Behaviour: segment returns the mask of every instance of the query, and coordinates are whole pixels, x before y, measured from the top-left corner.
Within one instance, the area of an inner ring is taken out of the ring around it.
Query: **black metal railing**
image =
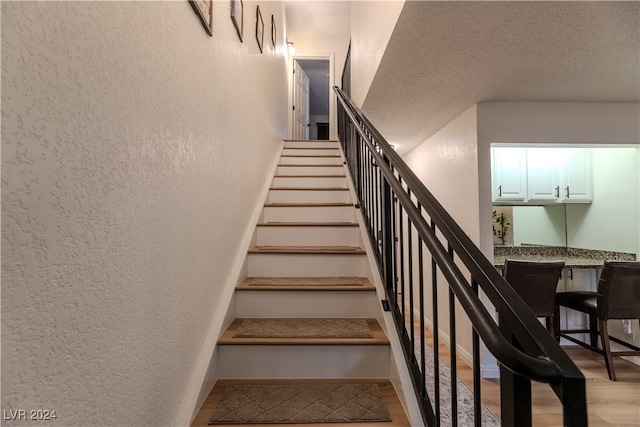
[[[473,426],[482,426],[480,342],[496,357],[500,370],[500,409],[502,426],[532,426],[531,381],[548,384],[562,404],[565,426],[587,426],[585,379],[580,371],[495,268],[361,112],[337,86],[339,137],[358,198],[358,204],[366,224],[382,278],[385,282],[386,294],[401,341],[425,423],[429,426],[440,426],[442,418],[455,427],[462,414],[458,403],[459,387],[457,382],[458,332],[456,313],[468,317],[473,330],[466,344],[472,346],[473,392]],[[447,340],[450,354],[448,366],[440,364],[440,343]],[[495,308],[499,321],[495,320],[479,297],[479,289]],[[445,390],[440,380],[443,369],[449,369],[451,381]]]

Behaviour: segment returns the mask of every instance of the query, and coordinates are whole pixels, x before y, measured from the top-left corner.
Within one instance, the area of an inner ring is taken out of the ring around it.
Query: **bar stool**
[[[565,264],[564,261],[543,262],[533,261],[526,261],[507,259],[504,264],[503,275],[507,281],[529,307],[536,317],[545,318],[547,330],[555,337],[556,335],[556,322],[554,321],[556,288]]]
[[[603,355],[610,380],[615,381],[616,379],[612,355],[627,356],[640,355],[640,348],[633,346],[612,338],[617,342],[633,350],[627,351],[611,351],[607,320],[612,319],[640,319],[640,262],[632,262],[606,261],[599,280],[597,292],[581,291],[559,292],[556,297],[556,316],[558,316],[560,305],[589,315],[589,329],[582,329],[562,330],[558,332],[560,336],[591,350]],[[569,335],[576,333],[590,333],[590,345]],[[602,350],[597,346],[598,336],[600,336]]]

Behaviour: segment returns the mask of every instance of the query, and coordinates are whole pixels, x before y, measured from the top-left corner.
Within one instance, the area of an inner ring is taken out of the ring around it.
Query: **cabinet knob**
[[[498,197],[502,197],[502,187],[500,184],[498,187]]]
[[[555,191],[556,195],[555,193],[556,198],[559,198],[560,197],[560,193],[559,186],[557,186],[555,187]]]
[[[570,198],[570,194],[569,187],[568,185],[565,189],[566,191],[566,198],[568,199]]]

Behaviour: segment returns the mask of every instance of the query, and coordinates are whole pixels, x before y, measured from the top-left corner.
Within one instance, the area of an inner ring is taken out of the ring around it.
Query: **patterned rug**
[[[472,391],[460,378],[456,378],[457,390],[457,418],[459,427],[474,427],[474,396]],[[444,361],[440,359],[439,366],[441,418],[440,422],[441,427],[448,427],[452,425],[451,376],[450,370]],[[426,361],[425,359],[426,383],[427,393],[431,401],[434,402],[435,386],[434,378],[433,349],[426,344],[425,349]],[[501,423],[491,411],[482,402],[481,407],[481,425],[484,427],[500,427]],[[419,351],[416,349],[415,354],[416,359],[419,360]],[[416,341],[416,348],[419,344]]]
[[[372,338],[373,336],[366,320],[362,319],[302,318],[288,318],[284,319],[244,319],[237,329],[234,335],[235,338]]]
[[[332,383],[328,384],[258,385],[233,385],[225,386],[221,399],[214,412],[209,424],[242,424],[279,423],[283,424],[296,423],[378,422],[391,420],[377,384],[373,383],[341,384]]]

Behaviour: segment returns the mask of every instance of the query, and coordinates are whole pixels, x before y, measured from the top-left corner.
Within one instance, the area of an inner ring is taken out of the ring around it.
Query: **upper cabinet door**
[[[527,180],[526,175],[526,149],[519,147],[492,147],[492,172],[493,174],[492,187],[493,202],[526,202],[526,197]]]
[[[588,203],[593,201],[591,162],[591,150],[587,148],[565,148],[563,151],[563,179],[561,195],[563,203]]]
[[[560,199],[560,169],[558,159],[558,153],[557,149],[551,148],[535,147],[526,149],[527,155],[527,197],[530,202],[540,201],[542,203],[554,203]]]

